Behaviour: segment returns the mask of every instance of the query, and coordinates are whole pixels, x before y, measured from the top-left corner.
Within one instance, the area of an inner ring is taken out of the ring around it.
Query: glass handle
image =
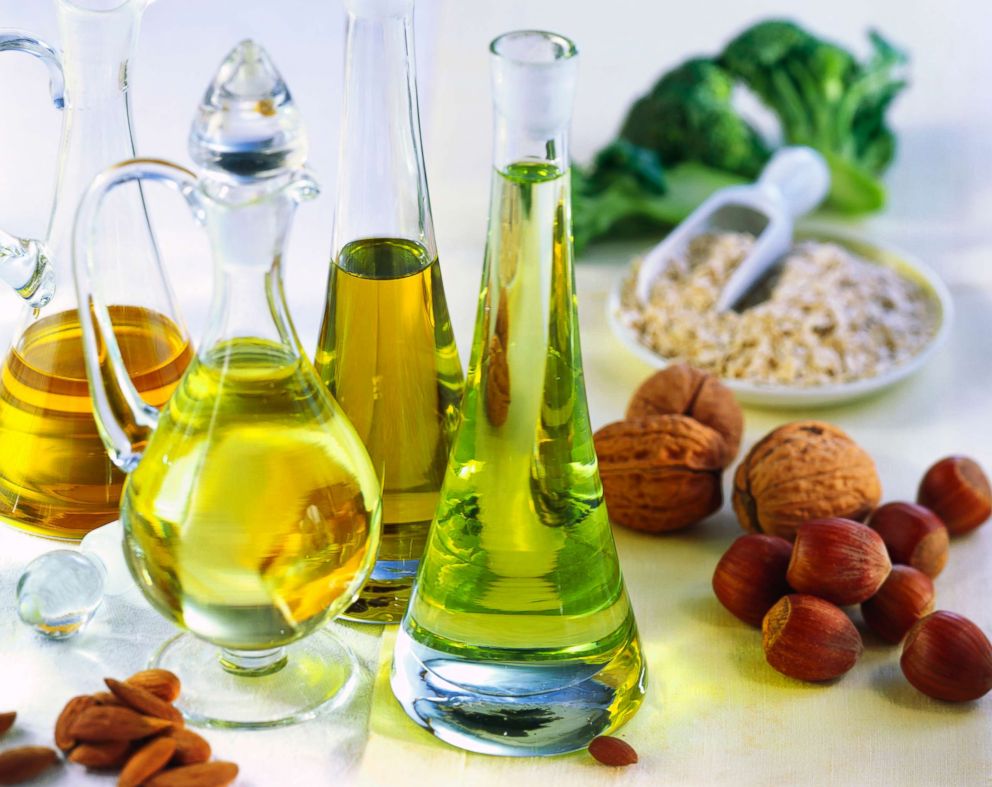
[[[40,308],[46,305],[55,294],[55,276],[50,257],[42,242],[31,239],[22,239],[0,230],[0,279],[8,284],[32,307]],[[21,51],[36,57],[46,64],[49,72],[50,90],[55,107],[62,110],[64,103],[64,79],[61,58],[56,49],[30,34],[14,30],[0,30],[0,51]]]
[[[191,206],[195,217],[202,223],[203,213],[196,185],[196,176],[186,169],[164,161],[148,159],[134,159],[112,166],[96,176],[79,203],[73,231],[73,267],[83,339],[83,349],[95,419],[100,433],[112,461],[125,472],[133,471],[140,460],[146,443],[157,424],[158,410],[143,400],[131,380],[123,360],[107,306],[94,283],[98,275],[95,248],[97,219],[104,199],[116,186],[146,179],[161,182],[177,190]]]

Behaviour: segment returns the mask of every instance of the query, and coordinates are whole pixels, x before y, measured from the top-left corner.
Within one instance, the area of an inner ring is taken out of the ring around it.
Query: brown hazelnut
[[[861,521],[876,507],[881,495],[881,487],[874,464],[869,456],[840,429],[828,423],[817,421],[799,421],[777,428],[756,444],[738,466],[734,479],[733,506],[742,527],[748,532],[762,532],[792,540],[799,525],[811,519],[826,517],[839,517]]]
[[[988,520],[992,512],[992,490],[988,479],[977,462],[965,456],[952,456],[940,460],[928,469],[921,482],[916,501],[934,512],[943,522],[951,534],[960,535],[976,528]]]
[[[948,558],[949,540],[947,529],[936,515],[928,509],[917,504],[902,502],[893,502],[878,507],[869,518],[867,524],[879,533],[883,540],[893,563],[912,566],[933,578],[939,575],[945,566]]]
[[[876,594],[861,605],[863,619],[870,630],[882,639],[893,644],[898,644],[917,621],[932,612],[935,604],[935,592],[932,580],[923,572],[906,565],[895,565],[885,582]]]
[[[735,459],[739,451],[743,429],[743,413],[732,392],[714,376],[686,364],[671,365],[649,377],[634,393],[627,408],[626,419],[636,419],[655,415],[676,414],[687,415],[718,432],[725,440],[725,450],[721,466],[726,467]]]
[[[862,524],[838,518],[811,520],[799,527],[787,573],[787,581],[796,591],[814,595],[841,606],[861,603],[874,595],[885,581],[891,570],[891,563],[884,544],[878,533]]]
[[[767,612],[781,597],[791,592],[785,577],[792,551],[792,545],[784,539],[760,534],[749,534],[737,538],[721,558],[716,567],[712,582],[714,593],[723,606],[739,619],[752,626],[760,627]]]
[[[905,639],[900,665],[908,681],[921,692],[933,698],[950,702],[974,701],[992,690],[992,644],[982,631],[968,619],[951,612],[939,611],[931,614],[916,623]]]
[[[763,649],[768,663],[780,673],[800,680],[814,682],[830,680],[846,673],[857,661],[863,650],[863,644],[857,629],[841,609],[830,603],[814,596],[794,594],[785,596],[769,610],[762,625]]]
[[[718,433],[688,416],[663,415],[612,423],[597,431],[594,440],[607,507],[612,520],[630,528],[652,532],[662,532],[680,529],[706,518],[722,506],[721,465],[724,442]]]

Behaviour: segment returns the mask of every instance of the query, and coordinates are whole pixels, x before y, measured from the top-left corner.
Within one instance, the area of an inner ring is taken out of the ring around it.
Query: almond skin
[[[172,723],[166,720],[142,715],[128,708],[112,706],[93,706],[82,711],[74,721],[69,732],[73,738],[88,742],[125,741],[141,739],[174,727]]]
[[[951,456],[939,461],[929,468],[921,482],[918,491],[917,502],[933,511],[943,522],[952,535],[959,535],[971,531],[987,521],[992,513],[992,486],[979,464],[970,458],[962,456]]]
[[[638,763],[638,756],[635,750],[626,742],[619,738],[608,736],[600,736],[593,739],[588,746],[588,751],[596,760],[605,765],[615,767],[632,765]]]
[[[162,772],[145,782],[146,787],[223,787],[234,781],[238,773],[238,766],[233,763],[221,761],[213,761],[205,763],[186,766]]]
[[[948,559],[949,539],[948,532],[942,521],[933,512],[921,505],[903,502],[893,502],[881,506],[872,513],[867,524],[879,533],[885,543],[892,563],[912,566],[935,579],[944,568]]]
[[[176,746],[173,761],[180,765],[191,765],[209,761],[211,754],[211,748],[209,743],[202,737],[186,728],[179,728],[169,731],[168,736],[176,741]]]
[[[27,781],[39,775],[57,762],[58,758],[56,751],[48,747],[32,746],[22,746],[0,752],[0,785],[12,785]]]
[[[891,562],[881,536],[870,528],[857,522],[836,518],[809,521],[798,528],[787,576],[788,584],[798,592],[817,596],[839,606],[858,604],[870,598],[879,590],[891,571]]]
[[[178,677],[170,671],[162,669],[150,669],[138,672],[128,678],[125,682],[143,689],[153,694],[166,702],[171,703],[176,701],[180,695],[181,685]]]
[[[13,710],[12,712],[8,712],[0,713],[0,735],[2,735],[8,731],[13,725],[17,715]]]
[[[794,594],[783,597],[766,615],[762,626],[763,648],[768,663],[782,674],[802,681],[819,682],[834,679],[846,673],[857,661],[863,650],[863,644],[857,629],[841,609],[822,599],[807,595]]]
[[[898,644],[917,621],[934,611],[935,592],[932,580],[925,573],[909,566],[896,565],[876,595],[861,604],[862,615],[868,628],[882,639],[892,644]]]
[[[172,722],[176,727],[184,724],[182,715],[175,707],[148,691],[138,686],[121,682],[111,678],[106,678],[105,682],[111,693],[125,705],[145,715],[165,719]]]
[[[130,747],[130,741],[109,741],[100,743],[82,743],[75,747],[67,756],[70,761],[91,769],[111,769],[120,767],[127,760]]]
[[[717,598],[725,608],[738,618],[751,626],[760,627],[767,612],[781,597],[791,592],[786,577],[793,547],[786,539],[758,534],[749,534],[737,538],[717,564],[712,581],[713,590]]]
[[[118,787],[137,787],[162,770],[172,758],[176,750],[176,741],[169,737],[162,737],[152,740],[134,753],[127,762],[118,779]]]
[[[100,691],[91,695],[98,705],[108,705],[121,706],[125,704],[117,697],[112,693],[108,691]]]
[[[933,698],[949,702],[964,702],[978,699],[992,690],[992,644],[979,627],[965,617],[950,612],[939,611],[931,614],[916,623],[905,639],[900,665],[907,680],[921,692]]]
[[[70,733],[71,727],[82,712],[88,708],[96,706],[97,702],[93,697],[83,695],[71,698],[61,712],[55,724],[54,737],[56,746],[63,751],[69,751],[76,743],[76,739]]]

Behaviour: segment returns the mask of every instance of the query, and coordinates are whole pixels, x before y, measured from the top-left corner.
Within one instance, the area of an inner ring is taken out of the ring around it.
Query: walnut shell
[[[725,441],[725,449],[721,467],[728,467],[738,454],[744,426],[743,413],[732,392],[714,376],[686,364],[674,364],[652,375],[635,391],[629,403],[626,415],[627,419],[637,419],[655,415],[672,414],[688,415],[719,433]]]
[[[744,530],[764,533],[794,540],[796,528],[809,519],[836,517],[863,521],[877,505],[881,496],[880,482],[872,459],[842,430],[828,423],[810,420],[790,423],[773,430],[754,446],[738,467],[734,479],[733,508]]]
[[[662,532],[681,529],[701,520],[718,510],[722,504],[721,476],[725,442],[716,431],[687,416],[669,414],[612,423],[599,430],[594,437],[606,502],[612,520],[630,528],[651,532]]]

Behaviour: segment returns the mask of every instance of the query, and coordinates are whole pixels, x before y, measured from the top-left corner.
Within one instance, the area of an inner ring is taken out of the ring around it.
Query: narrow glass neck
[[[494,120],[494,144],[493,157],[494,167],[500,172],[506,175],[509,168],[519,164],[546,164],[549,171],[565,172],[569,169],[568,148],[568,134],[566,130],[561,130],[549,136],[541,135],[534,136],[527,128],[501,115],[497,110]]]
[[[345,95],[338,176],[339,184],[332,253],[336,260],[344,245],[363,238],[387,238],[413,240],[425,247],[431,259],[437,255],[422,148],[415,69],[412,0],[347,0]]]
[[[68,0],[59,0],[57,4],[60,33],[63,46],[63,65],[66,79],[67,109],[88,109],[108,103],[122,103],[128,87],[128,69],[136,44],[144,2],[140,0],[130,0],[122,3],[112,10],[88,10]]]

